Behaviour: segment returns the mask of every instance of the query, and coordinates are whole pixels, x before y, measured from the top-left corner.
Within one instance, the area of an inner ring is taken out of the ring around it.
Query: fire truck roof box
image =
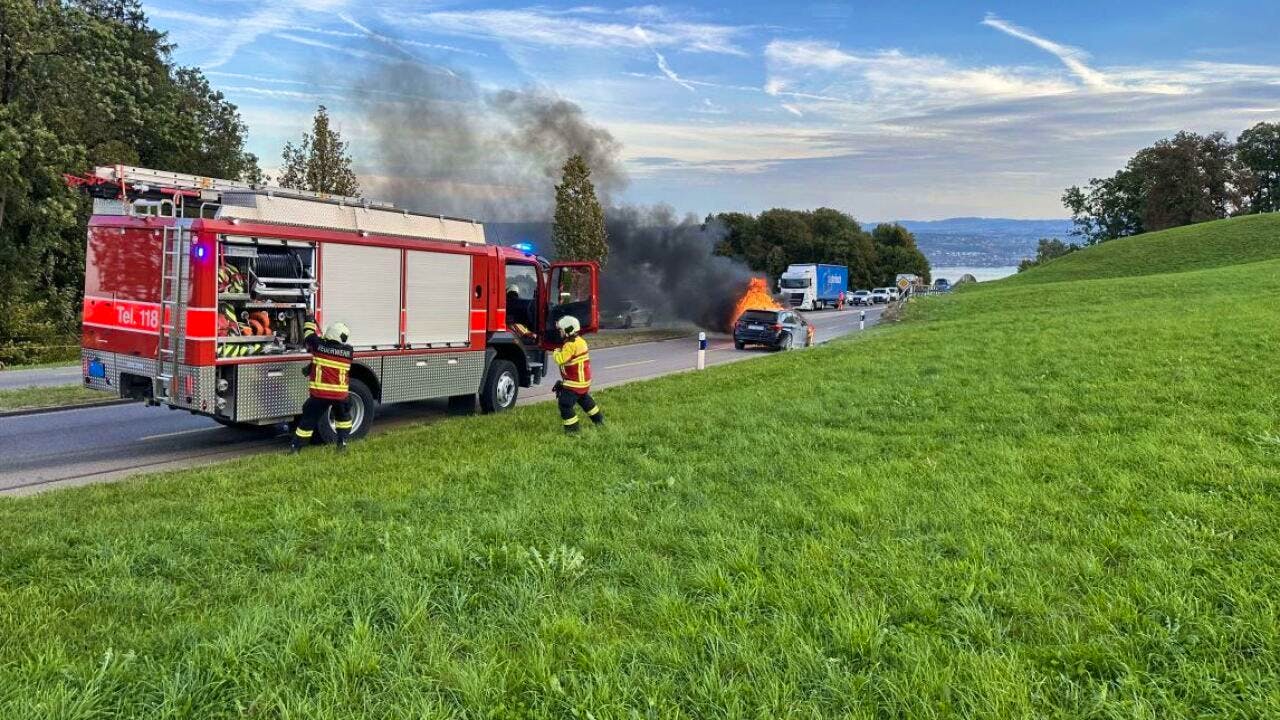
[[[476,244],[485,244],[484,225],[475,221],[439,216],[423,215],[387,207],[344,204],[328,201],[280,196],[262,191],[249,192],[224,192],[217,218],[234,218],[254,222],[357,231],[366,233],[402,236]]]
[[[485,244],[484,225],[474,220],[418,213],[400,209],[389,203],[277,187],[255,186],[242,182],[120,165],[96,167],[94,175],[102,181],[140,186],[163,187],[199,191],[201,199],[219,204],[217,218],[233,218],[253,222],[342,230],[476,244]]]

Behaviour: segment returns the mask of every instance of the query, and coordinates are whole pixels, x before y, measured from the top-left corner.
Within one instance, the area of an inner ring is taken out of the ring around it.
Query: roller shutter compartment
[[[401,283],[401,253],[400,249],[326,243],[322,248],[320,302],[325,324],[340,321],[348,325],[351,332],[350,343],[357,348],[391,348],[400,344],[399,330]]]
[[[472,259],[469,255],[421,251],[408,251],[406,261],[406,342],[413,347],[470,344],[470,295],[472,284]]]

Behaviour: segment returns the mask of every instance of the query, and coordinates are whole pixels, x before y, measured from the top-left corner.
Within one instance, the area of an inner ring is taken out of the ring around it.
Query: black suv
[[[796,347],[806,347],[812,344],[812,333],[811,326],[803,316],[796,312],[787,310],[746,310],[734,325],[734,339],[735,347],[740,350],[749,344],[758,344],[767,346],[777,350],[786,350]]]

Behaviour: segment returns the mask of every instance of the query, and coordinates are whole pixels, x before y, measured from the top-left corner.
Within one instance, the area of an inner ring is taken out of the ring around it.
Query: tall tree
[[[277,183],[282,187],[347,196],[359,196],[359,185],[351,166],[351,159],[348,153],[348,144],[342,140],[339,132],[333,128],[325,105],[319,105],[313,120],[312,132],[304,133],[299,145],[287,142],[282,153],[284,167]]]
[[[561,183],[555,187],[556,197],[553,232],[557,257],[566,260],[592,260],[604,265],[608,256],[607,236],[603,211],[590,178],[591,172],[583,157],[575,154],[568,159],[564,165]]]
[[[876,226],[871,234],[876,250],[876,261],[873,279],[877,285],[892,285],[898,274],[905,273],[919,275],[926,282],[931,281],[931,269],[927,259],[918,248],[914,235],[898,223],[888,224],[883,223]]]
[[[72,353],[83,277],[83,254],[89,201],[66,187],[61,174],[82,172],[92,165],[121,163],[152,166],[177,171],[245,178],[257,171],[256,158],[242,150],[245,129],[235,108],[210,89],[198,71],[175,68],[164,34],[149,27],[138,0],[0,0],[0,361],[39,359],[49,353]]]
[[[1262,122],[1244,131],[1239,137],[1236,144],[1239,160],[1252,176],[1249,201],[1249,210],[1254,213],[1269,212],[1280,212],[1280,123],[1272,123]]]
[[[1071,186],[1063,195],[1063,203],[1072,213],[1076,233],[1090,245],[1118,237],[1222,218],[1247,209],[1246,191],[1250,184],[1250,175],[1236,156],[1234,145],[1220,132],[1202,136],[1189,132],[1181,132],[1136,153],[1112,178],[1090,180],[1086,190]]]
[[[1038,242],[1037,252],[1035,258],[1025,258],[1019,263],[1017,271],[1022,272],[1031,268],[1080,249],[1079,245],[1066,243],[1056,238],[1041,238]]]

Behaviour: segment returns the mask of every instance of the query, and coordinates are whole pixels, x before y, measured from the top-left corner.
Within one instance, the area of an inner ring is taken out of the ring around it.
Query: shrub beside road
[[[599,394],[611,427],[565,439],[547,406],[531,405],[500,416],[453,419],[370,438],[342,457],[320,448],[297,457],[255,457],[209,468],[0,502],[0,717],[108,716],[285,717],[878,717],[1265,717],[1280,714],[1277,548],[1280,544],[1280,423],[1276,416],[1280,246],[1246,252],[1233,219],[1177,244],[1215,268],[1141,277],[1043,283],[1071,259],[1079,279],[1102,273],[1129,257],[1108,245],[1049,263],[1018,278],[911,302],[904,322],[813,349],[605,390]],[[1249,294],[1238,293],[1240,270],[1212,260],[1237,254],[1248,259]],[[1116,242],[1137,254],[1164,234]]]

